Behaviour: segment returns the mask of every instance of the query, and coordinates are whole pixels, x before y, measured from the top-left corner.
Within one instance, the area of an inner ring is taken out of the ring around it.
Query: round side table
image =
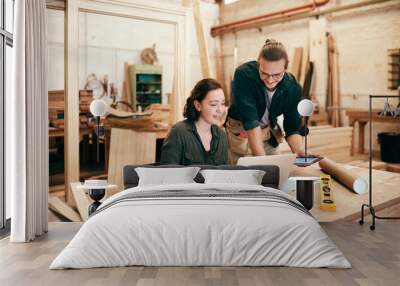
[[[115,185],[94,186],[92,186],[83,184],[79,187],[88,191],[88,194],[90,198],[95,201],[88,207],[88,214],[89,216],[94,213],[101,204],[100,200],[104,197],[107,189],[110,189],[118,187]]]

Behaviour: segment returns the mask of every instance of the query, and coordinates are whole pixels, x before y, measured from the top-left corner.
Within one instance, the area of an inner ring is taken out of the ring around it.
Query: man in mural
[[[301,157],[305,156],[301,136],[299,132],[301,120],[297,107],[302,95],[301,87],[294,77],[286,71],[288,64],[288,57],[285,48],[281,43],[274,40],[266,40],[259,54],[257,61],[251,61],[243,64],[236,69],[232,85],[231,103],[225,125],[228,139],[230,163],[235,165],[239,157],[250,155],[257,156],[278,154],[279,143],[286,139],[293,153]],[[283,115],[283,121],[279,118],[278,115]]]

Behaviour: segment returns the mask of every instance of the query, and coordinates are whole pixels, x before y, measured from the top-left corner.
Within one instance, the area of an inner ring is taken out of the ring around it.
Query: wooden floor
[[[386,286],[399,285],[400,261],[400,222],[388,222],[378,221],[376,231],[370,231],[368,224],[361,226],[356,223],[327,223],[321,224],[331,238],[343,252],[352,264],[353,268],[348,270],[338,269],[314,269],[279,267],[132,267],[77,270],[48,270],[49,264],[75,234],[81,225],[80,223],[50,223],[48,234],[28,244],[10,244],[7,237],[0,241],[0,285],[4,286],[31,285],[73,286],[78,285],[133,285],[142,286],[165,285],[169,286],[188,285],[224,285],[228,286],[241,285],[257,286],[266,285],[378,285]]]

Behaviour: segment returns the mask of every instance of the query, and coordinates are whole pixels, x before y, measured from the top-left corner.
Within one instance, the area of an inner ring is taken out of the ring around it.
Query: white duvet
[[[117,200],[135,192],[181,190],[205,192],[209,189],[220,191],[258,190],[289,198],[285,193],[275,189],[251,185],[215,184],[181,184],[173,185],[138,187],[132,188],[119,193],[106,200],[100,207],[98,213],[89,218],[72,240],[50,265],[50,269],[108,267],[135,265],[158,266],[278,266],[350,268],[350,264],[313,217],[297,208],[278,200],[266,200],[261,198],[231,197],[182,197],[127,200],[112,204]]]

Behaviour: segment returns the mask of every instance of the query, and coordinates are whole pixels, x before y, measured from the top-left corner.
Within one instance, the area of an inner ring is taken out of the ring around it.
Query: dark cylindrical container
[[[307,210],[311,210],[313,206],[313,180],[297,180],[296,183],[296,199],[303,204],[303,205]]]
[[[392,163],[400,163],[400,133],[390,132],[384,132],[382,133],[378,133],[378,141],[380,145],[380,148],[381,160],[385,162]]]

